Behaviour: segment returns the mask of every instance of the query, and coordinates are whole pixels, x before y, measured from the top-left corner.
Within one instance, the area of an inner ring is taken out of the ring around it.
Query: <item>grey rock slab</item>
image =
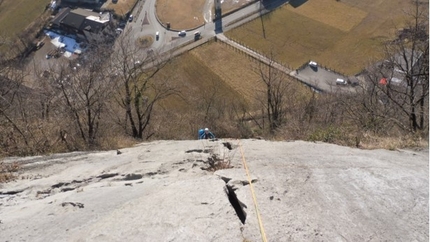
[[[410,152],[379,150],[362,150],[334,145],[303,142],[271,142],[247,140],[242,143],[250,173],[260,179],[253,185],[258,206],[267,237],[269,241],[365,241],[370,240],[385,241],[428,241],[428,191],[428,152]],[[245,238],[255,241],[260,239],[259,227],[252,196],[247,187],[242,187],[236,191],[237,196],[247,205],[247,223],[244,230]]]
[[[261,241],[262,227],[269,241],[428,241],[429,202],[429,159],[428,150],[363,150],[322,143],[302,142],[278,142],[259,140],[239,140],[227,139],[213,142],[205,140],[177,141],[159,141],[144,143],[125,149],[118,156],[116,150],[88,153],[57,154],[53,156],[45,156],[18,158],[8,158],[7,162],[22,162],[25,168],[21,170],[17,180],[0,186],[0,241],[225,241]],[[230,160],[234,168],[212,172],[201,170],[211,153]],[[234,194],[246,215],[243,225],[237,213],[226,192],[227,185],[234,190]],[[252,183],[248,184],[248,179],[242,160],[246,161]],[[233,149],[229,150],[223,145],[225,141],[231,142]]]

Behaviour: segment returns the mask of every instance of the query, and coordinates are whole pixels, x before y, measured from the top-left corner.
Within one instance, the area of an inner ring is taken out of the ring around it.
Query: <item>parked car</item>
[[[123,32],[123,29],[121,28],[117,28],[116,30],[116,34],[119,35]]]
[[[131,22],[133,21],[133,15],[130,15],[128,21]]]
[[[310,61],[309,64],[309,66],[317,68],[315,67],[318,67],[318,64],[314,61]]]
[[[43,41],[39,41],[36,45],[36,50],[40,49],[45,43]]]
[[[181,30],[183,31],[178,32],[178,36],[185,36],[186,35],[186,31],[185,30]]]
[[[120,22],[118,26],[120,28],[124,29],[126,25],[126,22]]]

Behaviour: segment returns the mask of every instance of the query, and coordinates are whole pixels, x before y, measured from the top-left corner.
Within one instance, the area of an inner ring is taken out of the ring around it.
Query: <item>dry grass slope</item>
[[[212,42],[196,49],[191,52],[199,61],[200,63],[205,65],[212,71],[222,78],[229,86],[249,103],[255,102],[255,93],[262,90],[264,88],[261,81],[259,81],[259,76],[251,70],[256,64],[254,60],[250,58],[246,55],[233,49],[227,45],[219,42]]]
[[[270,14],[235,29],[227,33],[229,37],[262,52],[267,53],[273,52],[280,53],[278,60],[296,68],[311,59],[331,68],[350,75],[357,74],[371,61],[381,58],[381,47],[384,42],[392,37],[395,29],[401,27],[405,19],[403,9],[410,7],[409,2],[397,0],[385,0],[375,1],[371,0],[357,1],[348,0],[342,1],[321,0],[317,1],[308,1],[296,9],[289,5],[285,5]]]
[[[157,0],[156,7],[156,12],[161,22],[164,23],[171,22],[171,28],[176,30],[189,29],[197,27],[204,24],[204,19],[202,14],[205,0],[189,0],[185,1],[175,0]]]
[[[107,3],[107,7],[105,8],[114,10],[115,13],[119,15],[124,15],[128,13],[135,4],[138,1],[136,0],[118,0],[117,3],[112,3],[112,0],[108,0]]]
[[[44,12],[46,6],[51,0],[34,0],[30,1],[22,0],[3,0],[0,6],[0,36],[14,36],[20,33],[29,25],[39,16]]]
[[[161,74],[166,78],[173,79],[178,86],[181,93],[183,94],[182,97],[171,97],[163,103],[165,104],[167,109],[173,109],[182,112],[191,111],[189,103],[196,103],[197,99],[200,99],[200,103],[202,98],[210,98],[212,94],[215,94],[217,99],[222,99],[228,102],[235,100],[243,100],[242,96],[235,90],[234,90],[226,80],[222,78],[216,70],[212,70],[210,66],[200,60],[197,55],[193,52],[184,54],[177,58],[169,65],[163,69]],[[208,48],[206,44],[202,49]]]
[[[7,164],[3,162],[0,162],[0,183],[7,182],[14,179],[15,177],[15,171],[16,173],[19,169],[19,167],[18,163],[14,162],[14,163]]]

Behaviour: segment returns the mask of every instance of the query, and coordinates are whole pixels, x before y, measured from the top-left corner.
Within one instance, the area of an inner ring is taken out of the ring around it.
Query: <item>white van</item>
[[[185,30],[181,30],[183,31],[178,32],[178,36],[185,36],[186,35],[186,31]]]
[[[345,79],[337,78],[336,80],[336,84],[339,85],[347,85],[347,81],[343,80]]]
[[[315,67],[318,67],[318,64],[314,61],[310,61],[309,64],[309,66],[317,68]]]

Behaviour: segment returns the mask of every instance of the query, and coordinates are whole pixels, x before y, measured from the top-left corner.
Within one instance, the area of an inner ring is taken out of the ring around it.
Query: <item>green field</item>
[[[30,0],[32,1],[24,0],[2,0],[0,7],[0,36],[6,37],[10,37],[15,36],[20,33],[24,30],[38,17],[45,11],[46,6],[51,0]]]
[[[275,59],[293,68],[297,68],[309,60],[314,60],[323,65],[349,75],[356,74],[372,61],[382,58],[382,47],[384,42],[392,38],[396,30],[403,26],[405,19],[404,9],[412,7],[409,2],[397,0],[381,0],[377,1],[371,0],[356,1],[350,0],[335,1],[331,0],[310,0],[296,8],[288,4],[264,16],[226,33],[228,37],[265,54],[276,53]]]

